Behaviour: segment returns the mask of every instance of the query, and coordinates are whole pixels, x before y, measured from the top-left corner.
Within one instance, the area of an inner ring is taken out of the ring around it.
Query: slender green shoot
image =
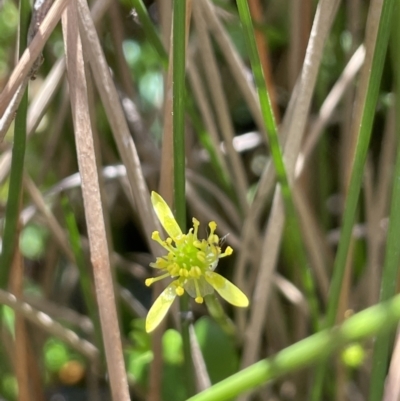
[[[237,333],[236,327],[233,322],[228,316],[225,312],[219,300],[214,293],[208,295],[204,297],[208,311],[213,318],[219,325],[224,332],[231,337],[236,337]]]
[[[400,236],[400,180],[396,178],[400,176],[400,141],[398,141],[397,155],[393,178],[395,176],[392,197],[385,256],[381,283],[380,300],[384,301],[395,295],[398,275],[398,269],[400,258],[400,248],[398,245],[398,240]],[[381,333],[376,339],[374,346],[373,360],[369,393],[369,401],[375,401],[381,400],[383,394],[391,341],[392,333]],[[400,57],[398,53],[398,46],[400,42],[400,30],[398,24],[394,24],[393,37],[392,55],[396,97],[395,108],[396,106],[396,128],[397,138],[400,138],[400,121],[399,117],[400,107]],[[398,7],[394,15],[399,16],[400,9]]]
[[[297,256],[302,282],[309,305],[314,330],[318,330],[319,322],[319,308],[316,291],[313,278],[308,263],[306,251],[302,240],[299,220],[296,211],[283,157],[283,153],[279,141],[277,128],[260,60],[254,34],[254,29],[251,18],[248,2],[245,0],[237,0],[237,4],[240,18],[244,31],[250,60],[258,93],[265,126],[278,181],[280,185],[287,216],[287,225],[290,233],[293,250]]]
[[[183,232],[186,232],[186,207],[185,184],[185,49],[185,38],[186,0],[174,0],[173,37],[173,141],[174,163],[174,200],[176,213],[176,219]]]
[[[326,326],[332,326],[335,322],[342,282],[344,274],[347,256],[351,241],[352,231],[355,220],[357,205],[361,187],[365,163],[371,135],[372,128],[379,91],[379,89],[390,31],[392,13],[394,4],[394,0],[385,0],[383,7],[371,70],[371,74],[368,86],[360,127],[349,187],[348,195],[345,206],[341,233],[337,255],[335,261],[327,315]]]
[[[217,154],[207,133],[196,109],[191,95],[187,90],[186,104],[185,106],[196,132],[203,147],[206,149],[210,156],[210,161],[215,171],[220,182],[227,192],[232,193],[232,186],[227,173],[224,169],[219,161]],[[157,32],[155,27],[151,20],[146,8],[142,0],[131,0],[131,3],[141,23],[147,39],[156,51],[162,63],[164,69],[167,70],[169,63],[168,55]]]
[[[0,288],[6,289],[14,253],[17,242],[17,230],[20,208],[22,192],[22,181],[24,164],[26,141],[27,112],[28,108],[28,90],[26,89],[16,114],[14,133],[14,143],[12,152],[12,156],[8,198],[7,201],[5,217],[5,226],[3,235],[2,252],[0,258]],[[30,9],[30,4],[28,0],[20,0],[20,20],[19,43],[19,56],[21,56],[27,46],[27,36],[29,23]]]
[[[332,327],[335,323],[341,289],[344,276],[347,257],[351,241],[353,227],[355,222],[357,206],[363,177],[365,163],[371,135],[372,128],[386,53],[389,37],[394,4],[394,0],[384,0],[378,31],[367,90],[359,130],[351,174],[350,182],[344,210],[342,228],[337,252],[334,265],[325,323],[324,327]],[[320,366],[317,371],[312,391],[312,400],[317,401],[321,399],[323,382],[326,371],[326,364]]]
[[[142,26],[145,33],[146,37],[154,48],[158,54],[163,64],[164,69],[168,70],[168,65],[169,61],[168,59],[168,55],[152,22],[145,6],[142,0],[131,0],[133,11],[137,16]]]
[[[185,75],[186,59],[185,55],[186,51],[186,0],[174,0],[173,5],[173,44],[172,48],[173,54],[173,140],[174,174],[174,206],[176,219],[183,232],[186,232],[186,207],[185,184]],[[185,359],[185,370],[187,390],[189,395],[195,394],[195,380],[192,355],[191,354],[190,338],[189,327],[191,323],[190,314],[191,314],[189,296],[185,293],[180,299],[181,327],[182,333],[183,347]]]

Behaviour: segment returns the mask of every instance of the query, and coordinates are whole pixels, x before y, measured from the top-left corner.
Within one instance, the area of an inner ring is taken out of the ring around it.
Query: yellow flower
[[[164,273],[156,277],[147,279],[145,283],[148,287],[153,283],[167,277],[175,278],[160,295],[156,300],[149,311],[146,320],[146,331],[151,332],[158,326],[167,313],[177,295],[181,296],[186,291],[198,303],[202,303],[204,296],[210,294],[215,290],[227,301],[237,307],[247,307],[249,302],[245,294],[233,284],[222,276],[214,272],[220,258],[231,255],[233,251],[229,245],[222,254],[219,244],[219,238],[215,233],[217,225],[214,221],[209,223],[210,232],[207,239],[199,240],[197,236],[200,223],[197,219],[193,218],[193,226],[187,234],[183,234],[169,207],[159,194],[152,192],[151,199],[156,214],[169,236],[165,241],[161,239],[158,231],[153,232],[152,238],[169,252],[164,256],[157,258],[155,263],[149,265],[164,272]]]

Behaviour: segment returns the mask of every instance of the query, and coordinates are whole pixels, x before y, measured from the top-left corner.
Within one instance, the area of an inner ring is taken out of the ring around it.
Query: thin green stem
[[[278,181],[280,184],[287,217],[287,224],[291,239],[291,246],[296,255],[300,268],[302,282],[310,308],[311,316],[314,330],[318,330],[319,314],[319,308],[316,291],[313,278],[308,263],[306,251],[303,244],[299,222],[294,203],[293,196],[290,186],[283,157],[283,153],[279,141],[277,128],[270,99],[263,72],[257,48],[251,16],[247,0],[237,0],[237,4],[240,18],[245,34],[249,56],[259,97],[263,117],[269,143]]]
[[[173,19],[173,138],[174,160],[174,199],[177,221],[184,233],[186,230],[186,207],[185,184],[185,72],[186,48],[185,44],[186,16],[186,0],[174,0]]]
[[[4,235],[3,236],[2,253],[0,257],[0,288],[6,289],[7,285],[13,257],[15,249],[17,245],[17,230],[22,190],[22,181],[24,165],[26,138],[27,110],[28,108],[28,90],[26,89],[16,114],[14,133],[14,143],[12,152],[12,156],[8,198],[6,207]],[[20,25],[19,48],[20,57],[27,46],[27,35],[29,23],[30,5],[28,0],[20,0]]]
[[[204,298],[208,310],[210,314],[213,318],[219,325],[225,333],[231,337],[236,337],[237,333],[236,327],[233,322],[228,316],[225,312],[219,300],[214,293],[208,295]]]
[[[343,222],[339,244],[334,266],[326,323],[328,327],[333,325],[335,321],[348,252],[351,241],[352,231],[355,220],[357,205],[360,192],[366,158],[370,140],[372,128],[379,91],[380,84],[390,31],[392,13],[394,4],[394,0],[385,0],[383,6],[375,50],[372,63],[371,74],[369,82],[363,111],[361,121],[351,176],[348,194],[346,201],[343,218]]]
[[[185,75],[186,57],[185,53],[186,49],[185,41],[186,35],[186,0],[174,0],[173,5],[173,134],[174,180],[174,202],[176,219],[184,233],[186,230],[186,207],[185,184]],[[189,327],[191,323],[190,314],[190,304],[188,295],[184,294],[180,299],[181,325],[184,355],[185,357],[185,370],[187,390],[189,395],[195,394],[195,380],[191,350]]]
[[[232,184],[228,177],[227,173],[222,166],[215,150],[212,144],[197,111],[191,95],[187,92],[187,100],[185,106],[196,132],[203,147],[206,149],[210,156],[210,161],[223,187],[231,194],[233,194]],[[167,70],[169,62],[168,55],[152,22],[145,6],[142,0],[131,0],[132,5],[137,14],[147,38],[156,51],[162,63],[164,69]]]
[[[400,260],[400,248],[398,245],[398,239],[400,236],[400,180],[397,178],[400,177],[400,120],[399,116],[400,108],[400,57],[398,53],[398,46],[400,42],[400,30],[398,24],[394,24],[392,54],[396,99],[395,105],[396,109],[396,131],[398,140],[397,157],[393,177],[393,189],[386,248],[382,278],[380,296],[380,300],[384,301],[395,295],[398,272],[398,268]],[[374,346],[373,360],[369,393],[369,401],[377,401],[382,399],[389,356],[389,352],[393,333],[381,333],[376,339]],[[400,11],[398,7],[394,14],[398,19]]]
[[[168,55],[156,31],[148,13],[147,9],[142,0],[131,0],[134,12],[136,12],[147,38],[157,52],[159,56],[162,61],[164,69],[168,69]]]
[[[184,125],[185,112],[185,19],[186,0],[174,0],[173,37],[173,130],[174,186],[174,204],[176,213],[176,220],[184,233],[186,230],[186,207],[185,184],[185,123]]]
[[[398,268],[400,260],[400,248],[398,242],[400,235],[400,180],[396,177],[400,177],[400,144],[399,142],[396,164],[394,174],[394,185],[392,197],[392,203],[390,216],[385,258],[381,285],[380,298],[381,301],[387,300],[396,293],[396,288],[398,272]],[[370,385],[369,398],[370,401],[377,401],[382,399],[387,369],[387,365],[391,343],[393,333],[388,332],[380,335],[376,339],[374,347],[373,362]],[[397,105],[398,112],[400,111]]]
[[[371,69],[361,119],[353,163],[348,193],[346,200],[343,217],[342,228],[337,252],[335,260],[327,309],[327,313],[324,327],[331,327],[335,324],[336,317],[349,248],[351,241],[353,227],[355,222],[357,206],[362,182],[366,158],[369,145],[379,90],[390,32],[391,23],[394,4],[394,0],[385,0],[383,4]],[[312,391],[311,400],[315,401],[319,401],[321,397],[323,382],[328,364],[322,364],[317,370]]]
[[[221,401],[233,399],[244,392],[254,389],[270,381],[311,365],[325,359],[335,351],[347,344],[365,339],[379,333],[384,333],[396,325],[400,318],[400,294],[391,300],[369,308],[351,317],[338,327],[321,331],[301,341],[286,348],[274,356],[256,363],[245,369],[214,385],[208,389],[188,399],[187,401]]]

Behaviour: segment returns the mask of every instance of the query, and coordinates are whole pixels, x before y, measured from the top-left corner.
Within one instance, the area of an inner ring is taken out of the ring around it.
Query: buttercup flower
[[[161,239],[158,231],[153,232],[152,238],[169,252],[164,256],[157,258],[155,263],[149,265],[164,272],[164,273],[156,277],[147,279],[144,283],[148,286],[157,281],[168,277],[175,278],[158,297],[149,311],[146,320],[146,331],[151,332],[158,326],[167,313],[177,295],[181,296],[186,291],[198,303],[202,303],[204,296],[210,294],[215,290],[227,301],[237,307],[247,307],[249,302],[245,294],[233,284],[222,276],[214,272],[220,258],[231,255],[233,251],[229,246],[222,253],[219,238],[215,233],[217,225],[214,221],[209,223],[210,232],[207,239],[198,240],[199,221],[193,217],[193,226],[187,234],[183,234],[169,207],[159,194],[152,192],[151,200],[158,218],[169,236],[165,241]]]

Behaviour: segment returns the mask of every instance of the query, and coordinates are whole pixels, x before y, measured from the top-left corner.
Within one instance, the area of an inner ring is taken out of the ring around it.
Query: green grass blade
[[[174,0],[173,21],[173,132],[174,166],[174,198],[177,221],[184,233],[186,230],[186,207],[185,184],[185,88],[186,48],[185,44],[186,16],[186,0]]]
[[[376,45],[372,63],[372,67],[359,132],[349,187],[348,196],[346,200],[344,212],[342,229],[337,254],[335,261],[330,295],[326,323],[327,326],[332,326],[335,321],[339,298],[345,267],[348,252],[351,240],[352,231],[355,220],[357,205],[361,187],[365,163],[371,135],[372,128],[379,91],[380,84],[390,31],[392,13],[394,4],[394,0],[386,0],[384,3],[380,21]]]
[[[354,225],[358,200],[362,183],[363,171],[367,155],[378,96],[387,46],[389,37],[394,0],[386,0],[383,7],[370,77],[361,122],[353,165],[348,194],[346,201],[343,219],[343,223],[338,250],[335,262],[326,324],[331,327],[335,321],[342,281],[344,273],[348,250],[350,245],[353,225]]]
[[[206,149],[210,156],[210,161],[214,169],[221,184],[227,192],[232,193],[232,185],[227,173],[223,168],[214,149],[202,122],[192,100],[192,96],[187,93],[186,109],[190,117],[196,132],[203,147]],[[131,3],[141,23],[147,39],[156,51],[162,63],[164,69],[167,70],[169,62],[168,55],[157,32],[155,27],[151,20],[146,8],[142,0],[131,0]]]
[[[4,233],[3,235],[2,252],[0,258],[0,288],[6,289],[15,248],[17,245],[17,230],[22,190],[22,181],[24,165],[26,141],[26,134],[28,102],[28,90],[26,89],[16,114],[14,132],[14,143],[12,153],[11,170],[10,175],[9,190],[6,208]],[[30,9],[30,4],[28,0],[20,0],[20,25],[19,48],[20,57],[27,46],[27,35],[29,23]]]
[[[183,232],[186,232],[186,206],[185,183],[185,92],[186,47],[185,43],[186,39],[186,0],[174,0],[173,5],[173,141],[174,175],[174,206],[176,219]],[[187,388],[188,394],[191,395],[195,393],[195,379],[191,352],[189,328],[191,321],[187,318],[190,307],[189,296],[185,293],[180,299],[181,325],[183,348],[185,359],[185,381]]]
[[[393,189],[385,255],[382,277],[380,296],[380,300],[384,301],[395,295],[400,257],[400,248],[397,241],[400,237],[400,180],[397,178],[400,177],[400,141],[398,141],[397,156],[393,177]],[[375,339],[371,377],[369,392],[369,401],[375,401],[381,400],[383,394],[391,341],[392,337],[392,333],[382,333]],[[400,58],[398,50],[398,46],[400,43],[400,29],[398,24],[394,24],[392,54],[396,96],[396,126],[397,138],[400,138],[400,121],[399,117],[400,109]],[[399,18],[400,9],[395,10],[395,16]]]
[[[381,301],[387,300],[396,293],[396,289],[399,263],[400,259],[400,248],[398,242],[400,235],[400,181],[398,178],[400,175],[400,146],[398,146],[396,164],[394,174],[394,186],[393,190],[391,211],[389,221],[389,225],[384,265],[381,285],[380,298]],[[384,333],[377,337],[374,348],[369,397],[369,401],[377,401],[382,399],[390,347],[393,333]],[[397,105],[398,113],[400,108]]]
[[[238,9],[240,18],[245,34],[249,56],[259,97],[262,113],[278,181],[280,184],[287,217],[287,224],[291,239],[291,245],[299,263],[302,282],[309,305],[314,329],[318,330],[319,313],[319,309],[314,282],[311,273],[308,263],[306,251],[301,236],[300,225],[294,204],[292,192],[290,187],[287,173],[283,158],[283,153],[279,141],[277,128],[268,91],[266,85],[254,35],[254,30],[247,0],[237,0]]]
[[[162,61],[164,69],[167,69],[169,61],[168,59],[168,55],[152,22],[145,6],[142,0],[131,0],[132,5],[135,12],[136,12],[142,27],[145,33],[146,37],[157,52],[159,56]]]
[[[342,228],[337,252],[335,260],[325,323],[325,327],[332,327],[335,323],[342,283],[344,276],[347,257],[351,240],[353,227],[355,222],[357,206],[363,177],[365,163],[370,140],[372,128],[382,75],[385,58],[390,32],[391,20],[394,4],[394,0],[384,0],[374,52],[368,85],[363,109],[361,119],[352,169],[348,193],[346,200],[343,217]],[[321,399],[322,385],[326,370],[326,364],[323,364],[317,371],[312,393],[312,400],[316,401]]]

